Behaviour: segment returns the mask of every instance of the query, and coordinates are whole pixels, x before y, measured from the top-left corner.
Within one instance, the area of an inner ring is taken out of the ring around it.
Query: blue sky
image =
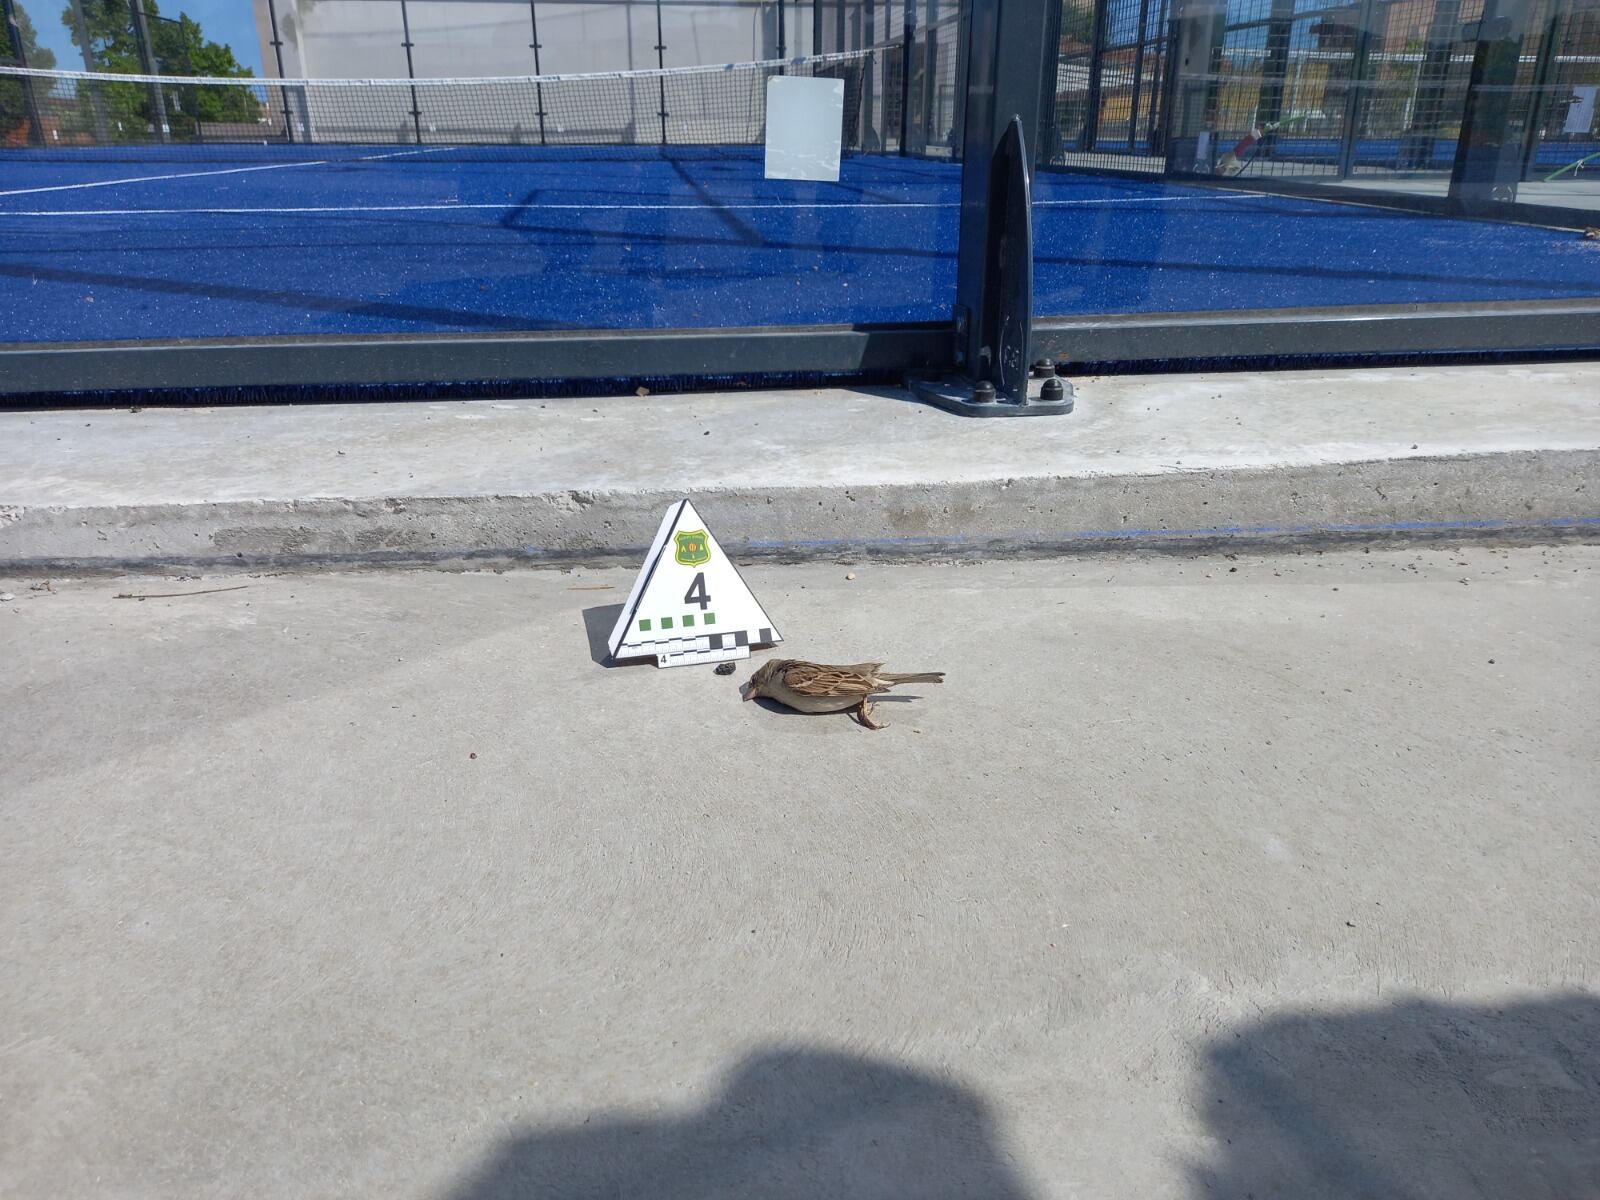
[[[260,50],[256,34],[252,7],[249,0],[156,0],[161,16],[176,17],[184,12],[200,24],[206,39],[231,45],[237,61],[263,75]],[[27,11],[39,35],[39,44],[55,51],[58,69],[83,69],[81,53],[73,44],[68,29],[61,23],[61,14],[66,8],[64,0],[21,0],[21,7]]]

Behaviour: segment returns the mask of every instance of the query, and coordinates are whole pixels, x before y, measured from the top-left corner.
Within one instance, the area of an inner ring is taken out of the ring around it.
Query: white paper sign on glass
[[[845,89],[843,79],[776,76],[767,81],[765,178],[837,182],[840,176]]]
[[[783,639],[687,498],[669,507],[640,573],[609,637],[608,648],[613,660],[654,656],[659,668],[748,658],[751,646],[776,644]]]

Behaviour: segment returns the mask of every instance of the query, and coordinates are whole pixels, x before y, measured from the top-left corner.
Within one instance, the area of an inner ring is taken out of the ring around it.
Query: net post
[[[271,45],[274,51],[279,81],[283,80],[285,76],[281,38],[276,13],[276,0],[267,0],[271,37]],[[291,144],[295,142],[287,88],[280,84],[279,91],[285,125],[285,140]]]
[[[144,74],[159,75],[150,40],[145,11],[141,0],[128,0],[129,8],[133,18],[135,39]],[[149,85],[153,106],[153,121],[158,140],[163,143],[169,141],[168,123],[164,96],[160,82]]]
[[[413,55],[413,44],[409,29],[407,0],[399,0],[403,31],[403,46],[405,50],[408,74],[408,79],[415,80]],[[410,89],[411,108],[416,144],[421,145],[423,140],[420,128],[420,112],[416,90],[413,85]]]
[[[541,56],[542,44],[539,37],[537,18],[537,0],[529,0],[529,5],[532,39],[530,46],[532,50],[536,77],[542,75]],[[539,125],[540,145],[546,145],[546,114],[543,95],[543,84],[535,82],[537,116]]]
[[[777,40],[777,52],[776,57],[780,60],[786,60],[787,56],[786,29],[786,17],[785,0],[776,0]]]

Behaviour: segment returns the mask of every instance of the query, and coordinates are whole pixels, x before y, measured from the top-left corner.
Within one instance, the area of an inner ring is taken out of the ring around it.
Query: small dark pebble
[[[713,669],[716,675],[724,676],[733,674],[736,669],[734,662],[725,662],[718,665]]]
[[[468,754],[470,760],[474,760],[478,757],[475,752],[472,752]]]

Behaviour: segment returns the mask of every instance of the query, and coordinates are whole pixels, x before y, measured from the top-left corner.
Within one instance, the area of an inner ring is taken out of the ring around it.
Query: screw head
[[[973,401],[979,403],[993,403],[996,399],[996,390],[994,384],[987,380],[980,380],[973,385]]]

